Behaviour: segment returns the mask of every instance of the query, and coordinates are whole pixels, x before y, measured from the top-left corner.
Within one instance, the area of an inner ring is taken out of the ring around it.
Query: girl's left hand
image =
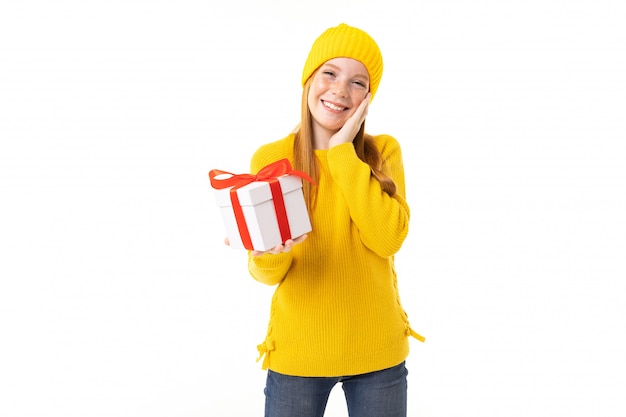
[[[338,131],[329,139],[329,148],[345,143],[352,142],[362,125],[368,113],[368,108],[371,98],[371,93],[368,93],[355,112],[346,122],[339,131]]]

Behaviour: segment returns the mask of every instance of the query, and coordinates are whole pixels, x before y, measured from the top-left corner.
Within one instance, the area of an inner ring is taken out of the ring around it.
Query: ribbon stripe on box
[[[210,171],[209,175],[211,186],[215,189],[223,189],[232,187],[229,192],[233,210],[241,239],[244,247],[249,250],[253,250],[253,245],[242,208],[237,194],[237,190],[253,182],[263,181],[269,183],[271,193],[281,238],[283,243],[292,237],[287,217],[287,213],[280,183],[278,178],[285,175],[294,175],[304,179],[315,185],[315,182],[304,172],[293,169],[288,159],[284,158],[262,168],[257,175],[247,174],[235,174],[225,171],[215,169]],[[216,178],[216,177],[226,175],[230,176],[226,178]]]

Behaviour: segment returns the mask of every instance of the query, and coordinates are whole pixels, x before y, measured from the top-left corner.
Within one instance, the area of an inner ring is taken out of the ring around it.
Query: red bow
[[[209,174],[211,186],[216,189],[222,189],[230,187],[240,188],[255,181],[266,181],[286,174],[298,176],[305,179],[315,185],[315,182],[304,172],[293,169],[288,159],[284,158],[268,165],[262,168],[257,175],[247,174],[234,174],[229,172],[218,170],[211,170]],[[223,179],[217,179],[216,176],[224,174],[230,175],[230,177]]]

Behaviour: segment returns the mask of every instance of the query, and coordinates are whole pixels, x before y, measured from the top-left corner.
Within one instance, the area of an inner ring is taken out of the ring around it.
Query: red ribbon
[[[236,190],[253,182],[261,181],[265,181],[269,183],[281,237],[283,243],[292,237],[288,221],[281,187],[277,178],[286,174],[298,176],[305,179],[315,185],[315,182],[304,172],[293,169],[288,159],[284,158],[262,168],[256,175],[246,174],[234,174],[226,171],[218,170],[210,170],[209,175],[211,186],[215,189],[223,189],[231,187],[230,196],[239,232],[244,247],[249,250],[253,250],[253,246],[243,212],[237,194]],[[215,177],[226,174],[231,176],[227,178],[219,179]]]

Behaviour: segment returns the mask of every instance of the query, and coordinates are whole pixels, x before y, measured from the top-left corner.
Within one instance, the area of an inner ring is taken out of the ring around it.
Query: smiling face
[[[313,131],[316,141],[326,141],[343,126],[347,119],[354,113],[369,91],[369,76],[366,67],[359,61],[349,58],[334,58],[322,64],[314,76],[308,95],[308,104],[313,120]]]

